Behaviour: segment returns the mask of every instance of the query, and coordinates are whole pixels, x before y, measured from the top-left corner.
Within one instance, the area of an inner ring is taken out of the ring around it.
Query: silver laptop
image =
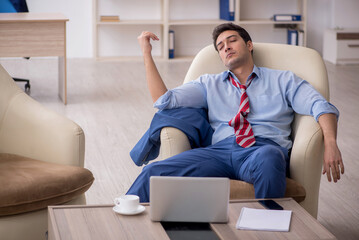
[[[228,178],[200,177],[179,177],[157,176],[152,176],[150,179],[150,214],[151,220],[156,221],[185,222],[228,222],[228,213],[230,182]]]

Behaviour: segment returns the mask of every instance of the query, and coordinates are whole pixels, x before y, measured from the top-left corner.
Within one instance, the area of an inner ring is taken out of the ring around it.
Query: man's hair
[[[216,44],[217,39],[219,35],[225,31],[231,30],[236,31],[239,35],[244,41],[246,44],[248,41],[252,41],[250,36],[248,32],[243,28],[235,24],[231,23],[226,23],[219,25],[214,29],[212,34],[214,47],[215,47],[216,51],[218,51]]]

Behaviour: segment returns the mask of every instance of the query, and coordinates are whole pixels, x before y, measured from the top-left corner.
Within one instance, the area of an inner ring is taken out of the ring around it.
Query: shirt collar
[[[236,76],[229,70],[228,70],[223,73],[223,77],[222,79],[223,81],[228,80],[229,80],[229,74],[231,74],[234,79],[239,82]],[[259,68],[255,65],[254,64],[253,70],[251,74],[251,75],[254,74],[259,78],[260,77],[260,73]],[[257,78],[255,77],[253,80],[254,80]]]

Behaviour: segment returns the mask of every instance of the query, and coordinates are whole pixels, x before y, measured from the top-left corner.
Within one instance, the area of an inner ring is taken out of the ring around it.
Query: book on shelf
[[[235,0],[220,0],[220,19],[231,21],[234,21],[235,15]]]
[[[298,30],[298,46],[304,46],[304,31],[302,30]]]
[[[288,29],[287,32],[287,44],[291,45],[304,46],[304,32],[303,30],[293,29]]]
[[[301,21],[301,15],[291,14],[276,14],[273,16],[273,20],[276,21]]]
[[[298,31],[295,29],[288,29],[287,32],[287,44],[292,45],[298,45]]]
[[[120,16],[114,15],[103,15],[101,16],[100,17],[100,21],[105,22],[118,22],[120,20],[119,17]]]
[[[169,30],[169,59],[173,59],[174,58],[174,54],[175,38],[174,32],[173,30]]]

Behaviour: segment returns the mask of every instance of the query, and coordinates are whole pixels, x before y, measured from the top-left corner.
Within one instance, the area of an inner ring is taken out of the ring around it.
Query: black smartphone
[[[283,207],[281,206],[273,200],[259,200],[259,203],[263,206],[268,209],[275,210],[283,210]]]

